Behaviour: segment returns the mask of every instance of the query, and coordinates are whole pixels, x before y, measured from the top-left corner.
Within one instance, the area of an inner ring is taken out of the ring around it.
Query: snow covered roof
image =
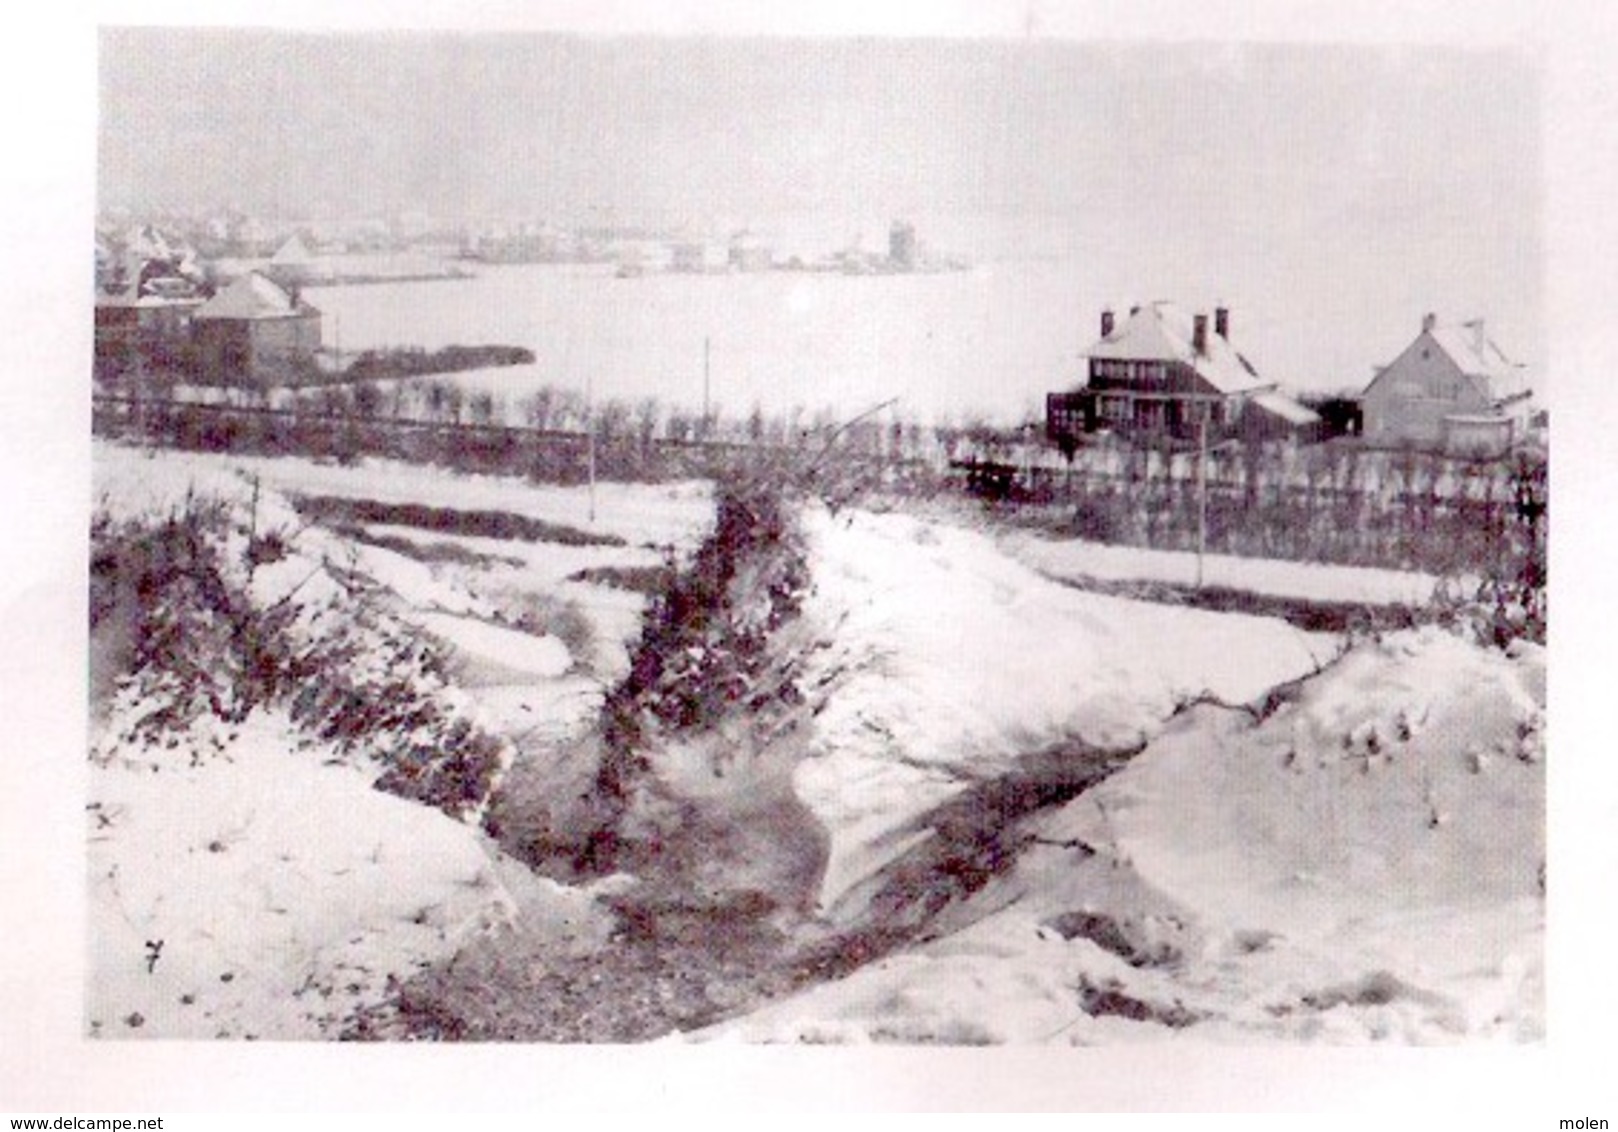
[[[271,258],[270,264],[289,266],[309,264],[313,257],[299,234],[294,233]]]
[[[168,238],[153,225],[145,224],[132,227],[125,236],[125,246],[131,253],[150,258],[170,258],[174,251]]]
[[[1222,393],[1231,394],[1270,388],[1274,383],[1263,380],[1247,360],[1228,341],[1208,326],[1204,353],[1198,354],[1194,346],[1194,318],[1172,303],[1159,301],[1139,306],[1121,324],[1091,347],[1086,356],[1094,359],[1113,360],[1182,362],[1194,368],[1197,373]]]
[[[195,317],[199,319],[218,319],[251,320],[281,318],[317,313],[312,306],[294,298],[288,291],[267,277],[256,272],[250,272],[234,281],[197,310]]]
[[[1321,420],[1319,414],[1288,396],[1277,391],[1271,390],[1257,393],[1251,399],[1251,403],[1281,418],[1291,424],[1299,426],[1305,426],[1317,423]]]
[[[1523,367],[1509,359],[1486,334],[1483,320],[1479,319],[1462,324],[1432,324],[1423,330],[1466,376],[1483,381],[1491,399],[1502,400],[1520,397],[1528,391]]]

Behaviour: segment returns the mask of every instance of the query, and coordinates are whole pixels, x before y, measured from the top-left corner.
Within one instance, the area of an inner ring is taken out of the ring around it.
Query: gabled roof
[[[286,266],[302,266],[310,263],[313,257],[299,234],[294,232],[281,246],[270,259],[270,264]]]
[[[1489,398],[1497,401],[1519,397],[1527,392],[1526,377],[1522,367],[1507,357],[1485,333],[1483,321],[1479,319],[1465,324],[1435,324],[1424,331],[1465,375],[1479,382]]]
[[[1210,321],[1206,336],[1205,352],[1199,355],[1194,348],[1194,318],[1170,302],[1158,301],[1141,306],[1086,352],[1088,358],[1108,360],[1183,362],[1190,366],[1213,387],[1224,394],[1244,393],[1273,387],[1274,383],[1262,379],[1247,360],[1223,337],[1215,333]]]
[[[260,273],[250,272],[232,282],[197,310],[194,317],[199,319],[255,320],[291,317],[319,313],[312,306],[294,298],[286,289]]]

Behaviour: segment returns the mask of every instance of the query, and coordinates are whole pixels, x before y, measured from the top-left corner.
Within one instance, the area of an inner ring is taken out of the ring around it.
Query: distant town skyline
[[[1542,75],[1533,51],[1461,48],[879,39],[712,39],[429,32],[313,33],[232,29],[105,29],[101,34],[99,205],[146,210],[238,209],[267,216],[336,215],[533,216],[563,225],[748,226],[815,231],[822,244],[860,234],[874,244],[897,216],[915,220],[921,239],[983,261],[1067,258],[1083,276],[1071,313],[1080,345],[1101,304],[1169,298],[1194,306],[1229,302],[1246,345],[1279,378],[1303,385],[1369,381],[1371,363],[1390,359],[1429,309],[1450,320],[1485,317],[1499,343],[1536,373],[1544,369]]]

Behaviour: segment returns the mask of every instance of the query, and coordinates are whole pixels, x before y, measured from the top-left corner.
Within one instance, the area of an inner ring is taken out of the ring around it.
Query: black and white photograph
[[[70,352],[83,489],[63,507],[78,547],[79,688],[67,707],[72,866],[70,1042],[91,1061],[320,1046],[547,1053],[633,1047],[687,1060],[739,1050],[841,1051],[1085,1059],[1440,1050],[1452,1056],[1535,1057],[1557,1033],[1550,937],[1569,923],[1548,780],[1560,758],[1599,755],[1550,721],[1548,628],[1589,618],[1549,596],[1568,518],[1551,510],[1551,437],[1607,411],[1570,394],[1589,344],[1565,339],[1554,271],[1557,54],[1529,36],[1289,36],[1112,34],[1059,5],[1021,4],[991,30],[946,35],[922,18],[873,34],[714,23],[114,21],[93,28],[91,213],[54,254],[79,267]],[[974,1104],[1124,1107],[1122,1077],[1088,1100],[1057,1093]],[[950,1095],[864,1086],[875,1105],[951,1106]],[[1277,1103],[1309,1108],[1308,1087],[1292,1080]],[[1126,1107],[1180,1108],[1162,1091]]]

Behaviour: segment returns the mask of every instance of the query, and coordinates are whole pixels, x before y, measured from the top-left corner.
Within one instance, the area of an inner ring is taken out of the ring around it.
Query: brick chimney
[[[1114,330],[1115,320],[1114,312],[1110,308],[1102,310],[1100,318],[1100,328],[1102,338],[1110,337]]]
[[[1193,316],[1193,338],[1192,343],[1194,353],[1198,356],[1204,356],[1207,352],[1207,342],[1208,318],[1206,314],[1199,313]]]
[[[1228,341],[1230,324],[1230,310],[1221,304],[1214,309],[1214,325],[1215,333],[1220,337]]]

